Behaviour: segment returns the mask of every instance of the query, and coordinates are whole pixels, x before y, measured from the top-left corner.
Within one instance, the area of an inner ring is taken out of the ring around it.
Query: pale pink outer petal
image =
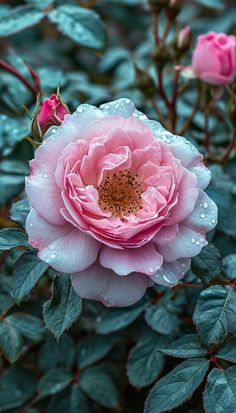
[[[121,277],[115,274],[112,270],[104,268],[97,261],[88,269],[79,273],[71,275],[72,286],[78,295],[83,298],[91,299],[101,301],[106,307],[124,307],[132,305],[141,299],[145,292],[147,287],[150,286],[150,278],[141,274],[132,274],[125,277]]]
[[[206,193],[199,189],[199,194],[194,211],[191,213],[183,223],[189,227],[193,229],[202,233],[205,233],[211,230],[216,226],[217,222],[217,218],[218,214],[217,207],[214,201],[210,199]]]
[[[186,226],[181,223],[179,226],[179,230],[175,237],[169,243],[158,247],[159,251],[163,256],[164,260],[171,262],[183,257],[187,258],[189,257],[193,257],[199,254],[203,246],[204,246],[208,243],[205,238],[205,234],[203,235],[196,231]]]
[[[44,261],[51,265],[51,267],[60,272],[71,273],[81,271],[89,267],[96,259],[101,245],[91,237],[70,225],[60,226],[51,225],[40,216],[33,208],[27,218],[26,225],[26,230],[28,234],[30,245],[39,248],[38,256]]]
[[[172,287],[178,284],[179,280],[182,279],[189,269],[191,265],[191,259],[189,258],[183,258],[172,262],[168,262],[164,261],[162,266],[155,274],[150,277],[154,282],[160,285],[168,287]]]
[[[112,269],[115,273],[121,276],[126,276],[132,272],[137,272],[142,273],[147,275],[151,275],[155,272],[161,267],[163,260],[162,256],[160,255],[152,242],[150,242],[141,247],[122,250],[113,249],[106,246],[102,247],[99,257],[100,264],[104,267]]]
[[[25,179],[25,187],[28,198],[31,206],[37,210],[41,216],[52,224],[61,225],[65,224],[65,218],[60,214],[60,209],[64,207],[64,204],[61,195],[61,191],[56,184],[54,176],[42,172],[37,174],[32,174]]]

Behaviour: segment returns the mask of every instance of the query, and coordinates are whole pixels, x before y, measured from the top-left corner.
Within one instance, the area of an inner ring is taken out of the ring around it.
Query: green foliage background
[[[159,286],[149,289],[145,297],[133,307],[121,309],[107,309],[99,303],[88,301],[82,302],[72,289],[69,278],[66,274],[58,274],[38,259],[36,252],[28,245],[24,225],[29,208],[24,192],[24,178],[29,172],[28,162],[33,156],[33,148],[29,140],[31,119],[35,106],[35,96],[15,77],[0,68],[0,206],[1,210],[0,253],[0,412],[17,413],[78,413],[159,413],[167,411],[190,413],[211,413],[236,412],[236,252],[235,248],[236,226],[236,160],[233,154],[223,166],[216,161],[231,139],[233,126],[228,113],[228,100],[224,96],[214,103],[216,112],[211,115],[209,126],[212,156],[207,159],[213,175],[208,192],[219,206],[219,225],[209,236],[209,244],[192,262],[192,266],[183,283],[171,290]],[[152,99],[156,87],[152,56],[154,46],[151,27],[152,16],[146,0],[55,0],[0,1],[0,57],[9,63],[28,79],[32,81],[26,62],[38,72],[44,97],[54,93],[59,83],[62,97],[72,111],[81,103],[86,102],[97,105],[119,97],[127,97],[133,99],[137,107],[153,119],[158,119]],[[195,40],[197,35],[212,30],[236,33],[235,20],[236,6],[234,1],[212,0],[181,1],[181,9],[170,31],[170,42],[176,29],[190,23]],[[190,115],[195,102],[198,85],[196,80],[181,79],[185,92],[177,101],[177,129],[181,129]],[[204,108],[200,108],[185,135],[204,153]],[[174,61],[170,61],[165,69],[164,83],[167,93],[171,93]],[[168,116],[157,91],[156,97],[164,117]],[[183,56],[182,64],[190,64],[190,53]],[[165,19],[161,14],[160,27],[162,31]]]

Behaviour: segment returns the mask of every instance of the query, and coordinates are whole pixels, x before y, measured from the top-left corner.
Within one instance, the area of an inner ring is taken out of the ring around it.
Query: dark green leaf
[[[122,308],[110,309],[105,310],[96,320],[96,330],[98,333],[105,334],[119,330],[130,325],[142,312],[144,308],[144,303],[142,302],[131,307],[123,309]]]
[[[217,357],[230,362],[236,363],[236,337],[234,336],[232,337],[230,337],[221,347],[217,354]]]
[[[7,319],[3,319],[5,320],[0,320],[0,346],[3,352],[10,362],[14,362],[19,356],[22,348],[23,342],[19,332]]]
[[[95,367],[90,367],[86,370],[81,373],[81,375],[79,384],[82,389],[89,397],[103,406],[109,408],[114,408],[118,406],[118,392],[116,386],[107,370],[104,366],[93,366]]]
[[[223,341],[226,337],[230,330],[230,326],[235,324],[236,320],[236,291],[231,288],[218,285],[214,285],[203,291],[201,293],[198,299],[193,318],[200,336],[200,339],[204,346],[208,347],[213,344],[217,344]]]
[[[230,412],[234,413],[236,406],[236,367],[234,366],[222,371],[219,369],[215,368],[209,373],[208,380],[203,396],[205,413],[209,413]]]
[[[0,412],[4,412],[8,410],[22,406],[32,395],[35,391],[37,380],[35,376],[32,371],[19,367],[10,367],[0,379]]]
[[[167,355],[178,358],[184,358],[201,357],[205,355],[207,355],[207,351],[203,348],[202,348],[198,338],[197,336],[193,334],[189,334],[181,337],[177,340],[173,342],[168,346],[164,348],[160,349],[160,351]]]
[[[55,1],[53,0],[26,0],[26,2],[42,10],[47,8],[49,6]]]
[[[38,364],[40,369],[45,372],[55,367],[62,367],[71,368],[73,364],[75,356],[75,347],[72,338],[65,333],[64,333],[62,337],[57,342],[53,336],[49,336],[45,343],[42,346],[39,353]]]
[[[235,280],[236,278],[236,254],[230,254],[223,258],[222,263],[222,268],[225,275],[230,279]]]
[[[112,348],[113,343],[109,337],[103,336],[95,335],[93,336],[89,336],[80,341],[78,351],[78,363],[80,370],[100,360],[107,355]]]
[[[38,394],[39,392],[38,398],[41,399],[43,398],[61,391],[62,390],[67,387],[70,382],[72,377],[71,374],[68,370],[61,368],[55,368],[50,370],[40,379],[40,380],[38,384]]]
[[[10,9],[8,13],[4,16],[0,18],[0,37],[5,37],[19,32],[23,30],[40,22],[44,16],[44,14],[38,10],[30,6],[23,6],[11,9]]]
[[[157,304],[147,306],[145,313],[145,319],[148,325],[155,331],[162,334],[167,335],[175,333],[178,329],[180,322],[176,313],[169,311],[169,310],[163,301],[159,300]]]
[[[30,210],[29,203],[27,198],[25,198],[21,200],[14,203],[11,208],[10,211],[10,216],[12,220],[17,222],[21,224],[22,227],[26,226],[25,225],[26,218]]]
[[[195,0],[195,2],[199,3],[199,4],[204,6],[207,7],[219,10],[223,10],[225,6],[224,5],[224,0]]]
[[[207,371],[209,364],[208,360],[197,358],[199,359],[193,359],[187,360],[178,365],[169,373],[158,381],[151,390],[146,401],[145,406],[144,413],[161,413],[172,409],[178,406],[191,397],[193,393],[198,387],[202,381]]]
[[[145,337],[139,341],[129,354],[128,362],[127,367],[127,372],[130,383],[135,387],[140,388],[148,385],[152,383],[159,375],[164,365],[164,357],[159,351],[160,347],[163,347],[164,343],[161,337],[157,334],[151,331],[146,337]]]
[[[38,281],[48,268],[48,264],[40,260],[36,254],[30,253],[26,253],[20,257],[17,261],[15,265],[13,276],[13,292],[14,296],[17,300],[21,300],[23,297],[27,296]]]
[[[54,280],[53,287],[52,296],[45,304],[43,308],[43,315],[46,326],[55,336],[57,338],[76,321],[80,315],[82,310],[82,301],[80,297],[76,294],[72,286],[69,275],[65,274],[61,274]]]
[[[36,341],[40,341],[44,338],[45,332],[44,326],[43,325],[42,320],[39,319],[29,314],[25,313],[13,313],[15,314],[10,314],[7,318],[8,322],[10,322],[12,326],[13,326],[25,337],[31,340]]]
[[[1,230],[0,231],[0,250],[9,250],[16,247],[21,246],[29,247],[28,246],[27,237],[25,233],[17,229],[13,228],[5,228]]]
[[[204,247],[199,255],[192,260],[192,266],[193,272],[201,278],[205,283],[209,283],[211,280],[220,275],[221,271],[221,258],[218,250],[213,245],[209,244],[208,245]]]
[[[87,47],[97,49],[103,49],[105,45],[106,36],[105,32],[105,28],[103,23],[98,14],[91,10],[74,5],[70,4],[65,4],[53,10],[49,14],[49,19],[54,23],[55,23],[60,31],[70,37],[71,39],[80,44]]]
[[[70,413],[79,413],[77,412],[81,411],[81,413],[90,413],[91,411],[89,402],[87,397],[84,392],[80,389],[79,384],[75,383],[71,388],[70,403]]]

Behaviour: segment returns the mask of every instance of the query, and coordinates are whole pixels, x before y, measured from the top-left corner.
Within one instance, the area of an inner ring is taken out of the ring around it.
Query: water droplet
[[[49,176],[47,174],[43,174],[43,177],[46,178]]]
[[[208,203],[206,202],[205,203],[204,201],[203,206],[206,210],[208,207]]]
[[[54,253],[52,253],[50,257],[52,259],[56,258],[56,254]]]
[[[150,273],[153,273],[155,271],[154,268],[150,267],[149,270]]]
[[[196,245],[199,246],[200,244],[200,242],[198,241],[196,241]]]
[[[200,215],[201,216],[199,217],[203,219],[207,217],[208,216],[204,213],[201,213]]]
[[[126,104],[129,104],[131,102],[130,99],[127,98],[125,101]]]
[[[83,113],[83,107],[79,107],[78,106],[77,111],[81,113],[82,111]]]
[[[216,222],[215,218],[214,220],[213,218],[211,222],[213,223],[211,224],[213,224],[217,223]]]
[[[194,238],[192,238],[192,243],[195,244],[196,243],[196,239]]]

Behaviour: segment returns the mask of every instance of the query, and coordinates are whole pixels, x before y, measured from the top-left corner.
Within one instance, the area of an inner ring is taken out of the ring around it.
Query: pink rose
[[[206,34],[199,36],[196,47],[193,54],[192,61],[192,66],[195,73],[198,78],[207,83],[214,85],[224,85],[233,81],[236,71],[236,37],[233,35],[227,35],[224,33],[218,33],[210,32]]]
[[[86,104],[80,105],[72,115],[66,115],[60,127],[53,127],[47,132],[43,144],[35,151],[35,158],[30,163],[31,171],[30,176],[26,178],[26,189],[31,206],[31,211],[27,219],[26,228],[31,246],[39,249],[38,256],[58,271],[71,274],[71,278],[74,289],[82,297],[99,300],[108,306],[128,306],[138,301],[144,294],[147,287],[155,283],[171,287],[177,284],[190,267],[190,258],[198,254],[206,243],[205,234],[216,225],[217,215],[217,207],[203,191],[210,182],[210,172],[204,165],[202,156],[193,145],[184,138],[173,135],[165,130],[158,122],[148,120],[146,116],[136,110],[130,99],[120,99],[97,108]]]
[[[44,134],[51,126],[56,125],[60,125],[63,120],[65,115],[69,113],[69,112],[66,106],[58,96],[54,94],[52,94],[49,98],[44,101],[37,116],[37,124],[42,134]]]
[[[185,27],[181,29],[179,33],[178,32],[177,45],[178,49],[183,50],[188,49],[191,43],[192,39],[191,27],[188,25],[185,26]]]

